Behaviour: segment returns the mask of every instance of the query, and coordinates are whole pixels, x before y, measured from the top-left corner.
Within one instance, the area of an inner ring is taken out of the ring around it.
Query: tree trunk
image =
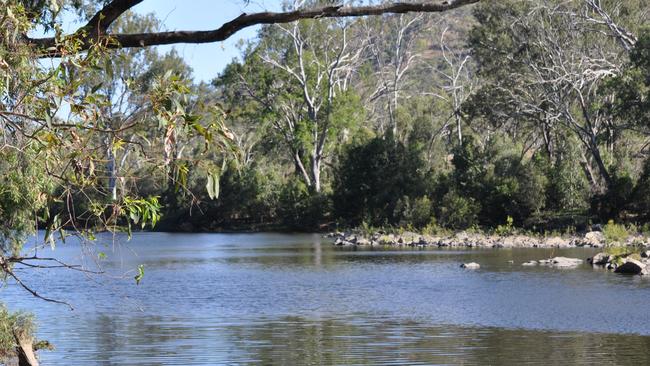
[[[12,354],[6,355],[0,358],[0,363],[6,366],[40,366],[34,350],[33,340],[30,338],[23,337],[18,334],[14,334],[18,346]]]
[[[319,194],[321,190],[320,177],[320,173],[322,160],[320,157],[316,156],[312,158],[312,179],[314,191]]]
[[[301,158],[299,152],[295,151],[293,156],[294,162],[296,169],[296,173],[303,178],[303,179],[308,187],[312,187],[312,181],[310,177],[310,176],[305,168]]]
[[[117,180],[116,175],[116,166],[115,157],[112,150],[110,145],[107,150],[107,163],[106,167],[108,175],[108,190],[112,200],[115,201],[117,200],[117,188],[116,184]]]
[[[602,180],[605,184],[604,190],[610,189],[612,184],[610,175],[602,159],[600,152],[600,150],[596,144],[595,138],[596,137],[592,136],[590,141],[589,148],[591,154],[594,159],[598,168],[599,174]]]

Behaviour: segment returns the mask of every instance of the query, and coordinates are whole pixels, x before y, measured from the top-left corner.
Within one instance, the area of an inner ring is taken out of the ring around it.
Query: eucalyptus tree
[[[408,84],[414,85],[413,78],[409,78],[421,54],[417,42],[420,38],[421,31],[428,23],[424,14],[400,14],[379,18],[366,18],[361,23],[368,45],[368,62],[374,71],[373,78],[376,84],[372,89],[367,98],[372,109],[370,115],[378,119],[377,128],[380,134],[384,134],[388,132],[399,139],[401,130],[399,124],[397,115],[400,104],[407,94]]]
[[[258,43],[250,45],[242,65],[232,66],[224,75],[224,79],[235,81],[235,86],[245,93],[246,98],[261,107],[248,118],[258,118],[262,124],[267,123],[286,151],[303,181],[316,192],[321,192],[321,174],[323,163],[328,157],[329,147],[333,144],[340,143],[343,134],[359,120],[359,112],[363,109],[358,103],[358,99],[350,88],[352,78],[363,51],[363,44],[353,44],[355,38],[348,22],[307,20],[296,22],[287,26],[281,25],[268,26],[261,30]],[[227,74],[236,72],[235,76]]]
[[[551,157],[555,151],[554,146],[567,130],[576,135],[583,147],[582,167],[595,192],[605,192],[612,184],[612,176],[603,151],[613,146],[613,140],[624,126],[614,124],[611,114],[601,106],[612,102],[613,94],[604,87],[608,79],[620,74],[627,52],[618,34],[610,34],[616,29],[621,30],[622,26],[612,26],[614,21],[608,14],[606,4],[598,2],[598,8],[590,1],[557,2],[548,0],[539,2],[527,1],[512,1],[501,3],[485,3],[474,11],[479,24],[470,35],[470,43],[480,67],[480,73],[486,84],[473,96],[471,107],[476,114],[484,116],[495,125],[506,125],[511,134],[534,133]],[[596,17],[611,21],[595,22]],[[618,7],[627,7],[622,2]]]

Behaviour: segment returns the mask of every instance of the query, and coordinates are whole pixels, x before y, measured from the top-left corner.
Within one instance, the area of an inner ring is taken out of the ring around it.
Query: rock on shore
[[[433,236],[420,234],[412,232],[405,232],[400,234],[384,233],[377,232],[370,235],[350,232],[339,232],[326,235],[335,239],[334,244],[340,246],[386,246],[409,247],[425,247],[429,246],[446,247],[510,248],[559,248],[586,247],[599,248],[605,246],[605,238],[601,232],[589,232],[583,235],[564,237],[555,236],[551,237],[537,237],[522,235],[500,236],[496,235],[462,232],[449,236]],[[646,246],[650,245],[650,238],[633,236],[620,245],[636,245],[640,243]]]
[[[645,252],[640,255],[630,255],[619,257],[605,253],[599,253],[588,259],[588,262],[592,264],[595,267],[599,266],[607,268],[609,270],[614,270],[615,273],[639,275],[650,275],[650,258],[644,255]]]

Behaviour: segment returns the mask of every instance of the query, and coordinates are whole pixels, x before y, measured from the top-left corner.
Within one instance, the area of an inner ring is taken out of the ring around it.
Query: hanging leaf
[[[220,185],[219,187],[220,175],[220,170],[215,170],[208,173],[207,178],[206,190],[210,199],[216,199],[219,197],[219,193]]]

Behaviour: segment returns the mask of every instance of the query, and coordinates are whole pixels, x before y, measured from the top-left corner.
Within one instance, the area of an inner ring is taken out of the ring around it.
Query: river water
[[[13,310],[26,309],[34,313],[38,322],[38,337],[54,343],[56,351],[41,351],[42,365],[206,365],[231,364],[296,365],[307,364],[370,365],[418,364],[461,365],[590,364],[650,365],[650,278],[617,275],[585,265],[572,270],[521,266],[521,262],[558,255],[585,258],[594,253],[588,249],[360,250],[337,248],[318,235],[292,234],[188,234],[138,233],[128,242],[125,237],[99,236],[99,249],[108,256],[100,262],[106,275],[93,276],[70,270],[20,270],[23,279],[46,296],[69,301],[76,310],[38,300],[11,284],[0,290],[0,298]],[[53,255],[70,262],[83,262],[93,268],[93,252],[69,241],[39,255]],[[140,284],[136,286],[133,269],[142,263],[146,272]],[[459,268],[460,262],[480,262],[481,270],[469,271]]]

